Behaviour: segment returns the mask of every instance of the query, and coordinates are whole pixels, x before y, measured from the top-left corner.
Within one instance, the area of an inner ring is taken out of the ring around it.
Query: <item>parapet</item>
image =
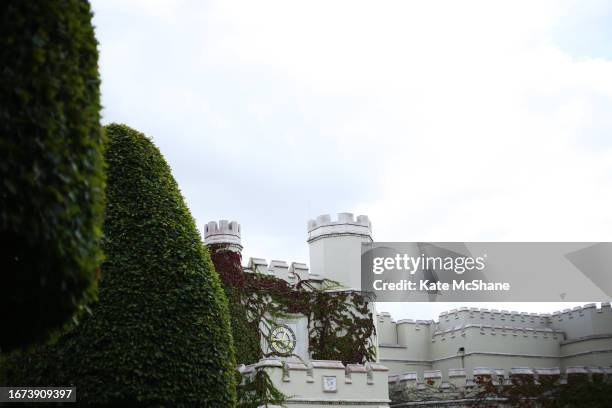
[[[536,383],[543,377],[555,377],[559,384],[564,384],[569,376],[582,375],[589,379],[599,375],[606,381],[612,383],[612,367],[569,367],[563,371],[558,367],[533,368],[529,367],[516,367],[509,370],[487,367],[474,367],[469,374],[465,368],[450,368],[444,371],[438,370],[425,370],[421,378],[416,372],[409,372],[388,377],[391,393],[407,392],[421,394],[447,392],[458,392],[457,397],[465,397],[464,393],[478,388],[478,382],[484,378],[488,378],[494,385],[512,385],[512,377],[531,377]],[[452,395],[447,395],[448,399],[452,399]],[[420,397],[415,394],[415,398]]]
[[[298,280],[305,280],[309,279],[309,270],[308,266],[304,263],[296,262],[292,262],[289,267],[289,278],[293,277],[296,281]]]
[[[382,322],[386,322],[395,324],[395,322],[389,312],[381,311],[383,312],[378,313],[377,315],[379,322],[384,323]]]
[[[289,360],[283,361],[272,359],[266,359],[249,366],[240,366],[239,370],[244,379],[251,377],[258,370],[264,370],[273,382],[276,388],[289,397],[291,401],[296,403],[306,401],[317,406],[326,405],[325,402],[342,400],[347,402],[347,405],[359,404],[363,401],[367,401],[375,405],[386,405],[390,402],[388,396],[388,368],[375,363],[357,364],[350,364],[344,365],[341,361],[323,360],[314,360],[307,362],[296,360]]]
[[[612,312],[611,302],[603,302],[599,308],[597,306],[595,303],[590,303],[582,306],[578,306],[571,309],[565,309],[561,311],[554,312],[552,315],[552,319],[553,323],[557,323],[562,321],[565,319],[572,319],[582,317],[586,314],[593,314],[608,313]]]
[[[415,319],[417,320],[411,319],[401,319],[397,321],[397,324],[406,324],[425,325],[432,325],[436,323],[432,320],[425,320]]]
[[[309,268],[305,263],[293,262],[289,264],[285,261],[281,260],[272,260],[268,263],[265,259],[250,257],[247,266],[243,268],[247,272],[262,273],[260,274],[270,275],[294,284],[301,280],[308,280],[313,278],[309,274]]]
[[[438,326],[442,329],[447,329],[457,325],[478,324],[503,325],[539,328],[551,327],[551,315],[546,313],[531,313],[492,309],[486,309],[461,307],[461,308],[440,313]]]
[[[603,302],[599,308],[596,304],[588,304],[581,307],[576,307],[553,313],[551,320],[551,326],[565,332],[567,341],[578,340],[592,338],[592,337],[612,334],[612,309],[609,302]]]
[[[552,313],[532,313],[482,308],[464,307],[440,313],[437,325],[438,330],[451,329],[456,326],[476,324],[522,327],[537,330],[545,328],[557,329],[565,332],[568,328],[567,322],[577,322],[587,319],[592,319],[594,327],[600,327],[599,331],[595,331],[593,334],[609,333],[612,320],[612,309],[610,303],[606,302],[599,307],[592,303]],[[582,326],[577,326],[576,331],[580,332]],[[572,339],[572,333],[565,333]],[[405,322],[399,319],[398,323]]]
[[[266,260],[261,258],[257,258],[251,257],[246,268],[248,270],[251,272],[256,273],[268,274],[268,265]]]
[[[308,221],[307,228],[309,236],[308,243],[320,238],[332,236],[355,235],[370,238],[371,240],[372,230],[370,219],[365,215],[360,215],[355,218],[352,213],[338,213],[336,221],[332,221],[330,215],[327,214],[318,216],[316,219]]]
[[[508,326],[481,324],[467,324],[452,327],[444,330],[436,330],[432,335],[431,341],[434,342],[438,340],[445,340],[446,336],[453,338],[458,335],[465,336],[468,329],[475,333],[482,335],[490,335],[495,336],[497,335],[515,337],[522,337],[535,339],[542,338],[540,339],[563,340],[565,332],[548,328],[533,328],[517,326]]]
[[[457,316],[461,312],[467,312],[471,315],[487,315],[499,317],[504,317],[502,316],[529,319],[546,319],[551,317],[551,314],[545,313],[532,313],[502,310],[494,309],[467,307],[462,307],[458,309],[452,309],[445,312],[441,312],[439,316],[440,320],[445,319],[449,319]]]
[[[439,323],[452,321],[453,319],[458,320],[465,316],[470,320],[474,319],[489,320],[525,322],[547,326],[556,321],[561,321],[565,319],[583,316],[586,313],[603,313],[612,311],[610,302],[604,302],[599,309],[595,303],[591,303],[564,310],[551,313],[532,313],[493,309],[468,307],[462,307],[458,309],[454,309],[440,313],[439,318]]]
[[[241,228],[239,223],[235,221],[221,220],[219,222],[213,221],[208,222],[204,227],[204,242],[206,246],[217,244],[229,244],[230,248],[239,252],[242,250],[241,239]]]

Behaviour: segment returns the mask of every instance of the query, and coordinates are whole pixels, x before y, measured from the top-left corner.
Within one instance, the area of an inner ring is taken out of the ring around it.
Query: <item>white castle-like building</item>
[[[570,367],[584,366],[595,367],[612,367],[612,310],[609,303],[604,303],[601,307],[591,304],[550,314],[527,313],[471,308],[461,308],[440,314],[438,321],[405,319],[395,322],[388,313],[378,314],[378,335],[380,359],[395,375],[413,371],[421,375],[433,369],[446,373],[450,369],[464,369],[469,372],[479,367],[489,367],[507,371],[520,367],[543,368],[558,368],[565,370]]]
[[[451,400],[457,396],[452,393],[461,389],[461,396],[474,385],[473,377],[477,375],[491,375],[500,381],[509,381],[510,376],[518,374],[567,376],[573,374],[604,375],[612,382],[612,309],[609,302],[599,305],[590,304],[549,314],[523,313],[493,309],[461,308],[442,313],[437,321],[407,319],[394,321],[389,313],[375,313],[377,361],[363,365],[344,365],[337,361],[312,361],[308,352],[308,329],[305,317],[298,316],[279,323],[299,360],[268,359],[242,369],[246,375],[258,367],[266,369],[281,391],[294,397],[287,403],[296,407],[337,405],[348,406],[389,407],[389,390],[415,396],[414,400],[426,403],[431,395],[436,394],[435,403],[440,403],[440,393]],[[305,263],[250,258],[244,270],[272,275],[291,283],[306,279],[316,285],[326,279],[338,282],[347,290],[361,290],[361,244],[373,242],[371,222],[367,216],[340,212],[335,221],[327,214],[307,222],[310,268]],[[209,222],[204,229],[205,245],[224,243],[237,252],[242,250],[240,223],[221,220]],[[262,348],[271,347],[262,340]],[[406,307],[418,307],[416,303]]]

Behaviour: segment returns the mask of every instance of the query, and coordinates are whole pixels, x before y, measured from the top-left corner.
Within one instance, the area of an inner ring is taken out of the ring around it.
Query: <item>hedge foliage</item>
[[[49,349],[36,354],[11,357],[5,367],[6,380],[12,384],[76,384],[80,401],[95,405],[232,407],[235,403],[235,364],[226,299],[207,250],[180,193],[169,167],[154,144],[142,134],[124,125],[107,125],[108,142],[106,157],[108,164],[107,203],[104,227],[104,250],[106,255],[99,286],[99,302],[92,307],[92,315],[84,318],[80,325]],[[25,373],[20,366],[29,365]]]
[[[98,55],[89,3],[76,0],[15,1],[0,1],[0,57],[2,77],[0,84],[0,243],[0,320],[4,328],[0,331],[0,350],[4,351],[25,346],[43,339],[73,316],[79,305],[95,297],[96,272],[101,260],[99,242],[104,204],[103,138],[100,126]]]

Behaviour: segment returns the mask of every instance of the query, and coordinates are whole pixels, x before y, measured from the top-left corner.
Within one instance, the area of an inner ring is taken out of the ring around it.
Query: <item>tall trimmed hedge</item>
[[[94,404],[124,404],[148,406],[191,406],[230,407],[235,404],[235,364],[226,299],[206,248],[167,164],[155,145],[142,134],[126,126],[113,124],[106,127],[108,139],[106,158],[108,164],[107,203],[104,227],[104,250],[106,255],[99,286],[99,303],[92,308],[93,314],[71,333],[60,340],[47,361],[52,381],[77,384],[79,400]]]
[[[96,272],[100,262],[99,238],[104,204],[103,140],[100,124],[98,54],[89,5],[86,1],[71,0],[20,1],[8,0],[0,2],[0,203],[0,320],[0,350],[4,352],[42,340],[70,319],[80,305],[95,297]]]

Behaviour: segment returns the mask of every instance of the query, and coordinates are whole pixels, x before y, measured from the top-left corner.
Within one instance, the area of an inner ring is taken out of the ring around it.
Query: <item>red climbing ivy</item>
[[[371,299],[366,294],[354,291],[330,290],[338,287],[337,283],[326,280],[316,287],[312,282],[298,279],[294,285],[273,276],[243,271],[240,253],[232,251],[225,244],[217,244],[209,247],[213,263],[220,276],[230,304],[232,327],[238,363],[250,364],[270,355],[262,352],[260,345],[261,336],[267,337],[267,331],[261,327],[271,327],[276,319],[296,314],[304,315],[308,318],[309,336],[309,350],[313,359],[338,360],[344,363],[364,363],[375,359],[375,348],[371,341],[375,333],[375,328],[372,313],[368,306]]]
[[[478,389],[472,407],[489,407],[498,405],[492,405],[492,401],[502,400],[508,406],[524,408],[552,408],[595,407],[606,408],[612,406],[612,383],[606,382],[602,374],[593,374],[590,379],[587,374],[569,374],[566,383],[560,383],[560,375],[540,375],[537,382],[532,375],[512,375],[510,384],[504,385],[502,381],[494,382],[490,376],[485,375],[474,377]]]

